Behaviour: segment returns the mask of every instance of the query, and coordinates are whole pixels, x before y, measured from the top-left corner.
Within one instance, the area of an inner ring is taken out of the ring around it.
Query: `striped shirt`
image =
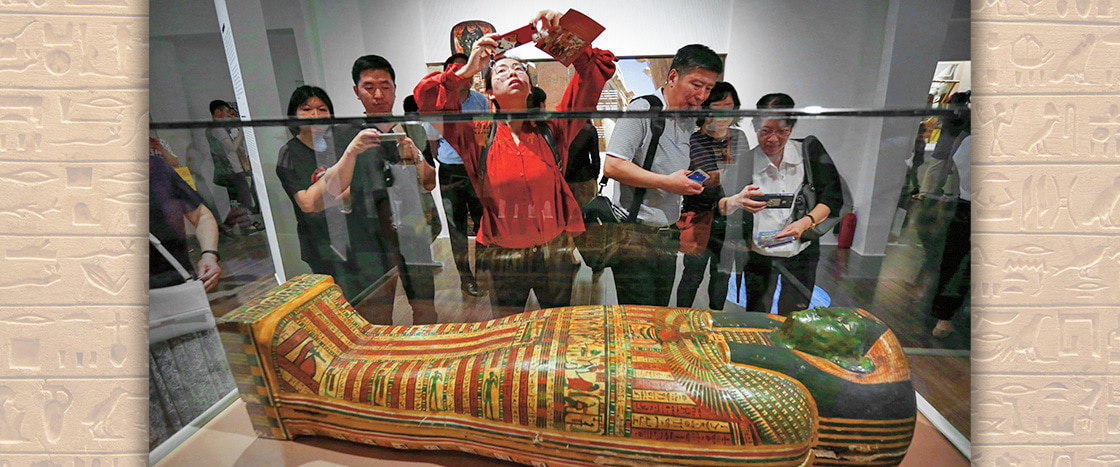
[[[724,138],[714,138],[698,130],[690,136],[690,159],[689,170],[703,170],[711,176],[714,172],[721,169],[734,162],[736,157],[731,152],[733,134],[743,143],[747,140],[742,135],[741,131],[732,128]],[[682,210],[686,212],[700,212],[713,210],[717,202],[723,195],[723,189],[718,185],[704,186],[704,191],[697,195],[684,196]]]

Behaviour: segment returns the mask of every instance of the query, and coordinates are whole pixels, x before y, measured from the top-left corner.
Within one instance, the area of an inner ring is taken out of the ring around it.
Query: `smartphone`
[[[697,169],[687,175],[687,178],[694,181],[698,183],[702,183],[711,177],[704,171],[700,169]]]
[[[390,141],[399,142],[402,138],[407,137],[407,133],[380,133],[379,137],[381,141]]]
[[[765,208],[788,208],[792,207],[796,195],[792,193],[781,193],[779,194],[771,194],[752,196],[751,199],[755,201],[762,201],[766,203]]]

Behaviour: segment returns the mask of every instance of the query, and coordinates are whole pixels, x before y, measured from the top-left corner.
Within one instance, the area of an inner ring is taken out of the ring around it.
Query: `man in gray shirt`
[[[682,196],[698,194],[703,190],[701,184],[689,179],[689,139],[695,128],[695,119],[666,120],[663,133],[659,139],[650,171],[643,168],[652,136],[650,119],[625,119],[618,120],[607,147],[603,175],[619,181],[621,190],[620,203],[623,208],[630,209],[637,190],[645,189],[637,217],[638,224],[621,245],[612,267],[619,304],[668,305],[676,273],[676,253],[679,248],[679,235],[674,226],[680,216]],[[705,101],[723,69],[723,63],[716,53],[704,45],[692,44],[679,49],[673,59],[665,86],[654,94],[666,109],[697,109]],[[642,111],[652,108],[646,99],[635,99],[627,110]]]

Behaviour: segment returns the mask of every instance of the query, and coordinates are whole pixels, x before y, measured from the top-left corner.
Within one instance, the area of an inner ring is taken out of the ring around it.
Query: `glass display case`
[[[149,165],[162,173],[174,202],[151,206],[172,222],[187,271],[205,277],[207,257],[220,259],[220,276],[206,292],[208,309],[159,315],[152,304],[150,447],[154,463],[176,448],[190,432],[240,396],[260,436],[286,438],[311,433],[336,436],[298,423],[274,422],[270,410],[280,410],[245,395],[252,392],[290,390],[308,373],[319,396],[339,390],[374,406],[406,395],[373,377],[380,370],[360,366],[392,352],[393,344],[371,345],[365,363],[355,360],[349,368],[370,388],[340,389],[334,355],[321,349],[285,360],[299,368],[279,377],[264,366],[250,371],[253,355],[234,350],[263,344],[235,330],[258,329],[246,318],[285,293],[322,287],[318,275],[330,276],[331,290],[318,302],[300,301],[372,340],[383,332],[432,337],[425,359],[481,358],[458,348],[457,332],[486,349],[482,329],[514,339],[556,337],[544,332],[568,313],[607,310],[639,317],[638,306],[671,307],[674,311],[650,311],[682,334],[713,329],[711,358],[745,359],[740,339],[782,340],[722,332],[731,323],[751,329],[827,316],[851,329],[879,329],[908,375],[917,410],[966,451],[970,433],[969,79],[960,79],[963,66],[935,77],[938,52],[921,51],[919,31],[892,39],[895,50],[883,57],[883,38],[834,47],[840,57],[814,57],[835,71],[831,81],[769,56],[763,63],[794,70],[767,74],[735,61],[755,53],[729,44],[715,48],[720,68],[692,109],[666,108],[643,99],[689,74],[672,67],[673,50],[629,54],[625,45],[592,70],[593,54],[570,67],[528,53],[525,60],[499,61],[473,78],[474,89],[452,104],[451,92],[466,91],[472,83],[449,85],[444,62],[427,50],[388,73],[362,47],[324,45],[339,38],[328,28],[333,7],[293,8],[282,1],[263,19],[219,7],[217,29],[185,33],[170,26],[177,7],[154,1]],[[519,84],[544,91],[539,100],[505,113],[492,104],[484,76],[527,78]],[[525,380],[501,387],[491,372],[473,372],[480,401],[488,387],[500,403],[467,409],[484,419],[516,423],[504,398],[515,397]],[[872,358],[873,338],[860,353],[842,357],[789,344],[787,347],[851,373],[853,381],[887,361]],[[452,398],[462,397],[427,377],[423,391],[434,411],[458,411]],[[911,15],[867,4],[841,18],[882,23]],[[634,331],[620,338],[627,348],[639,340],[667,341],[657,324],[640,331],[634,321],[619,321]],[[590,394],[622,376],[603,373],[603,379],[567,379]],[[555,349],[531,355],[563,367],[571,355]],[[581,416],[594,412],[587,401],[561,401]],[[239,373],[260,376],[267,384],[247,387]],[[268,347],[277,363],[293,348]],[[767,439],[767,433],[738,434],[743,441]],[[482,108],[463,110],[478,92]],[[649,167],[651,139],[663,126]],[[808,53],[790,45],[790,56],[806,58]],[[607,35],[593,45],[615,48]],[[583,94],[567,93],[570,85],[585,86]],[[559,400],[571,393],[547,386]],[[276,334],[307,332],[276,326]],[[696,400],[682,388],[673,397]],[[203,208],[214,222],[195,218]],[[861,401],[870,407],[894,402]]]

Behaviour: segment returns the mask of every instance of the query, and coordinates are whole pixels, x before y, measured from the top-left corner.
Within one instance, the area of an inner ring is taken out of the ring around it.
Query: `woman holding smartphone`
[[[495,121],[491,127],[479,132],[485,141],[476,141],[474,126],[469,122],[444,124],[443,136],[462,157],[469,177],[483,205],[481,224],[476,240],[478,269],[491,278],[491,303],[500,316],[523,311],[530,291],[534,292],[542,308],[570,305],[572,285],[579,266],[572,237],[584,231],[581,209],[563,177],[569,145],[586,120],[573,119],[542,121]],[[481,72],[492,107],[503,111],[524,112],[533,86],[526,64],[512,57],[502,56],[494,33],[475,41],[466,65],[453,64],[444,71],[428,74],[415,88],[414,95],[422,111],[457,112],[461,110],[460,91],[471,84],[473,76]],[[607,51],[587,46],[573,62],[575,73],[556,110],[594,110],[604,84],[615,72],[614,55]],[[560,12],[542,11],[530,21],[534,24],[540,22],[542,31],[551,32],[559,26]]]
[[[778,313],[784,316],[809,307],[821,248],[815,238],[801,238],[809,231],[843,206],[843,193],[839,173],[821,142],[812,136],[799,140],[790,138],[796,118],[754,118],[754,123],[759,143],[737,166],[734,179],[746,185],[738,194],[719,200],[720,213],[729,214],[739,209],[744,210],[741,226],[747,256],[743,268],[748,311],[768,312],[773,302],[765,298],[775,286],[779,274],[783,276],[781,291],[778,299]],[[796,105],[787,94],[775,93],[763,96],[757,103],[758,109],[790,109]],[[816,202],[810,207],[805,190],[810,190]]]
[[[367,150],[381,144],[380,133],[374,129],[362,129],[353,137],[327,125],[300,125],[289,127],[292,137],[279,151],[276,173],[294,208],[301,255],[313,273],[332,275],[347,299],[352,299],[393,265],[392,247],[385,245],[384,235],[372,236],[354,225],[349,209],[350,187],[357,159]],[[287,116],[301,119],[327,118],[333,116],[333,103],[323,88],[313,86],[301,86],[294,90],[289,100]],[[361,244],[363,256],[360,261],[354,253],[356,240],[362,237],[374,237],[364,243],[376,242],[377,246],[371,247]],[[402,157],[416,158],[420,151],[408,139],[402,150]],[[339,221],[332,227],[346,232],[332,231],[327,221],[332,216]],[[375,261],[364,255],[366,249],[372,249]]]
[[[690,170],[694,171],[690,177],[704,186],[703,192],[697,195],[686,195],[683,199],[681,220],[677,223],[682,229],[683,272],[677,290],[676,307],[691,307],[707,266],[710,273],[708,289],[709,299],[708,308],[722,311],[727,294],[729,274],[719,266],[726,228],[726,217],[717,209],[719,200],[723,197],[722,175],[725,168],[747,154],[749,143],[744,133],[736,127],[740,119],[724,118],[703,118],[696,121],[700,128],[690,137]],[[740,99],[734,87],[728,82],[716,82],[702,108],[721,109],[739,109]],[[702,232],[710,225],[709,234],[705,239]],[[691,237],[685,233],[690,229],[695,233]]]

